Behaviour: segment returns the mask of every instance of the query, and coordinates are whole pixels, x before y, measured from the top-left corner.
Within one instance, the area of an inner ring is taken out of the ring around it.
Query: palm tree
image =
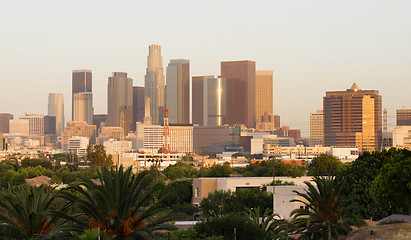
[[[278,226],[277,222],[278,221],[274,218],[279,216],[277,214],[273,214],[271,209],[267,209],[263,212],[261,211],[259,207],[252,209],[246,209],[247,212],[249,217],[254,225],[263,233],[264,239],[273,239],[274,229]]]
[[[349,204],[349,199],[343,197],[341,193],[342,185],[341,180],[336,180],[335,177],[314,177],[313,179],[316,186],[315,186],[309,182],[305,182],[308,188],[305,193],[294,191],[302,199],[295,199],[290,201],[303,203],[303,208],[293,210],[291,214],[294,223],[302,234],[301,239],[336,239],[339,235],[346,234],[351,230],[350,226],[360,226],[364,221],[358,216],[350,214],[353,205]]]
[[[0,235],[7,238],[26,239],[30,239],[46,235],[51,234],[61,222],[59,218],[53,214],[52,206],[56,198],[56,197],[52,189],[48,189],[43,185],[39,187],[34,187],[23,185],[7,192],[1,193],[0,206],[0,214],[1,228]],[[66,205],[60,211],[64,213],[67,209]]]
[[[102,167],[98,172],[98,179],[101,184],[96,184],[89,178],[85,176],[80,176],[81,180],[78,184],[72,186],[73,191],[66,191],[62,193],[62,197],[72,202],[82,213],[82,217],[76,217],[64,216],[68,219],[78,223],[82,227],[94,229],[98,228],[116,239],[123,239],[127,237],[134,239],[144,239],[162,230],[173,229],[171,225],[164,223],[170,220],[170,215],[164,212],[162,205],[163,198],[156,200],[155,196],[159,191],[162,185],[153,183],[147,171],[136,175],[132,173],[131,167],[125,171],[121,165],[118,170],[113,168]]]

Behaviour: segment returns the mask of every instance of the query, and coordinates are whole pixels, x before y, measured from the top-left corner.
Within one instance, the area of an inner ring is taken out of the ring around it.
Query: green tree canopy
[[[90,165],[93,166],[110,166],[113,164],[112,157],[111,155],[107,155],[106,152],[105,147],[102,145],[94,145],[94,147],[90,145],[89,145],[87,149],[87,151],[86,158]]]
[[[286,164],[282,161],[277,159],[273,162],[275,160],[270,160],[258,162],[250,164],[244,169],[240,173],[245,177],[265,177],[276,176],[283,176],[300,177],[304,175],[305,171],[305,166],[299,166],[288,164]]]
[[[328,154],[322,154],[317,157],[314,158],[308,166],[308,174],[312,176],[335,176],[341,170],[342,164],[340,160],[336,159],[337,158],[332,155]]]

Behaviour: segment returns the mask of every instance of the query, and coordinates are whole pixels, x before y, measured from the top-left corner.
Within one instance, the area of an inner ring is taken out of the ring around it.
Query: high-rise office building
[[[359,151],[374,151],[380,149],[382,129],[382,98],[378,90],[361,90],[355,83],[346,91],[334,91],[326,92],[326,95],[323,99],[324,121],[324,140],[325,146],[358,146]]]
[[[135,125],[134,123],[139,122],[143,122],[145,114],[145,87],[134,86],[133,88],[133,128],[131,129],[135,130]],[[150,109],[151,111],[151,107],[150,105]]]
[[[73,121],[82,121],[86,122],[91,125],[93,124],[93,116],[94,112],[93,105],[93,96],[91,92],[79,92],[73,94]]]
[[[228,62],[221,62],[221,78],[225,78],[227,82],[227,112],[226,123],[230,125],[239,124],[243,124],[249,128],[253,128],[255,125],[255,80],[256,76],[255,63],[254,61],[230,61]]]
[[[93,125],[97,126],[96,127],[96,130],[99,130],[101,126],[105,126],[107,123],[107,118],[108,118],[107,114],[94,114],[93,117]]]
[[[324,115],[322,110],[317,110],[316,112],[312,113],[310,113],[310,145],[312,146],[319,145],[323,145],[324,135]]]
[[[269,113],[273,113],[273,71],[256,71],[255,84],[255,121],[256,123],[260,121],[265,112]]]
[[[85,70],[73,70],[72,73],[72,118],[74,121],[74,110],[75,112],[74,105],[74,95],[75,93],[84,92],[92,92],[92,72],[93,71],[84,69]]]
[[[0,113],[0,132],[7,133],[9,133],[9,121],[13,119],[13,115],[8,113]]]
[[[167,69],[167,73],[166,102],[166,106],[169,111],[169,119],[170,123],[186,124],[190,123],[190,73],[189,60],[179,59],[170,60]]]
[[[124,128],[124,133],[127,134],[130,130],[134,129],[133,124],[133,79],[127,77],[127,73],[121,72],[113,72],[111,77],[108,78],[108,126],[120,126]]]
[[[62,130],[63,132],[65,122],[64,115],[64,103],[63,94],[61,93],[50,93],[48,99],[48,115],[50,116],[54,116],[56,119],[56,127],[55,131],[57,135],[61,135]]]
[[[225,123],[226,111],[226,104],[227,106],[226,98],[227,94],[226,93],[227,89],[226,80],[217,76],[198,76],[192,78],[192,120],[194,124],[198,124],[201,126],[220,126]]]
[[[49,135],[56,135],[56,118],[55,116],[51,116],[47,115],[48,116],[44,116],[44,134]]]
[[[25,120],[29,120],[29,134],[32,135],[36,135],[40,136],[44,134],[44,116],[39,115],[35,114],[27,114],[24,116],[19,118]]]
[[[411,126],[411,109],[398,109],[396,113],[397,123],[398,126]]]
[[[163,111],[165,104],[165,80],[163,68],[163,60],[161,54],[161,46],[153,44],[149,46],[149,54],[147,58],[147,66],[145,78],[145,96],[143,99],[149,96],[150,100],[150,111],[153,124],[162,124],[163,120]],[[144,106],[144,99],[143,103]]]

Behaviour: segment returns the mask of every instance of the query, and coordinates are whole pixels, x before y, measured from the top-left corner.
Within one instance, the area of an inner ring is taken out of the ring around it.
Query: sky
[[[322,100],[326,91],[347,89],[355,82],[362,89],[379,90],[388,113],[389,128],[395,124],[395,110],[404,107],[411,108],[411,1],[383,0],[310,1],[306,0],[261,0],[155,1],[133,1],[73,0],[69,1],[43,0],[1,0],[0,5],[0,112],[12,113],[17,118],[27,113],[47,114],[48,93],[62,92],[64,96],[66,121],[71,120],[71,71],[77,69],[91,69],[93,73],[93,88],[95,113],[107,113],[107,80],[113,71],[124,71],[132,78],[135,86],[143,86],[149,45],[158,44],[162,46],[163,64],[165,69],[170,59],[190,59],[191,76],[202,75],[220,75],[220,61],[237,60],[255,60],[257,70],[274,70],[274,113],[281,116],[281,124],[301,129],[304,137],[309,137],[309,113],[322,108]]]

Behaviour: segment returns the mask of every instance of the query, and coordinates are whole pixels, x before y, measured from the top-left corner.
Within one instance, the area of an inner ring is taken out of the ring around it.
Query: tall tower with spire
[[[149,97],[150,101],[150,110],[152,122],[154,124],[162,124],[163,118],[162,114],[165,104],[165,79],[163,69],[163,63],[161,53],[161,46],[153,44],[149,46],[149,54],[147,58],[147,66],[145,78],[145,98]]]

